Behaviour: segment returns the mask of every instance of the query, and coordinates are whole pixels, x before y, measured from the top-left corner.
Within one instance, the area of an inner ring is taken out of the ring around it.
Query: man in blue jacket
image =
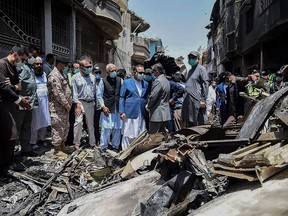
[[[120,93],[120,102],[119,107],[120,117],[123,121],[123,131],[122,146],[122,150],[125,150],[134,139],[146,128],[144,115],[147,95],[148,83],[144,79],[145,75],[144,74],[144,67],[141,65],[137,65],[132,73],[133,77],[130,79],[124,80]]]

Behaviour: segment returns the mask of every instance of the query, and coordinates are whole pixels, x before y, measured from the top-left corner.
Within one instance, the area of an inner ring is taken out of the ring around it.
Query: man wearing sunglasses
[[[84,58],[79,62],[80,66],[80,72],[74,75],[72,78],[73,101],[76,105],[75,115],[74,132],[74,146],[79,149],[82,132],[83,124],[83,117],[85,113],[86,126],[87,124],[89,139],[89,143],[91,147],[95,147],[94,123],[95,101],[95,77],[92,73],[92,65],[90,59]]]
[[[152,84],[152,87],[150,95],[148,97],[147,107],[150,112],[149,130],[149,134],[154,134],[160,132],[162,132],[165,136],[167,135],[166,128],[168,121],[172,119],[171,118],[169,103],[170,89],[170,84],[166,77],[165,76],[165,70],[162,65],[161,63],[156,63],[152,68],[152,74],[155,78],[155,79]]]
[[[69,69],[68,64],[71,61],[65,57],[59,56],[56,60],[56,65],[48,76],[48,81],[47,83],[49,95],[49,108],[51,115],[51,120],[52,144],[54,147],[54,156],[60,158],[67,158],[67,154],[72,153],[74,149],[65,146],[65,142],[69,131],[69,112],[71,108],[72,103],[71,92],[68,82],[64,75]]]
[[[129,145],[139,134],[145,130],[145,121],[144,117],[145,113],[145,108],[147,95],[148,83],[144,79],[145,75],[144,74],[144,67],[141,65],[137,65],[132,73],[132,78],[124,80],[121,88],[120,97],[120,103],[119,108],[120,116],[123,121],[123,131],[122,146],[122,150],[125,150]]]

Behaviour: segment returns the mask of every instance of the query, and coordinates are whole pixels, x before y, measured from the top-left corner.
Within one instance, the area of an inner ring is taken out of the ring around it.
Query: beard
[[[43,75],[43,69],[41,68],[35,68],[34,70],[35,76],[38,76],[39,77]]]

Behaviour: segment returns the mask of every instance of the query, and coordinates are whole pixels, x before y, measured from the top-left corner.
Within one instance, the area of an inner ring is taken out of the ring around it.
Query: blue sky
[[[168,45],[166,54],[176,58],[182,55],[185,59],[189,52],[193,50],[197,50],[199,46],[206,47],[207,45],[207,36],[208,30],[204,27],[209,24],[211,11],[215,0],[129,0],[129,9],[135,12],[147,22],[150,24],[150,28],[146,32],[139,34],[140,36],[151,37],[157,37],[161,38],[165,48]]]

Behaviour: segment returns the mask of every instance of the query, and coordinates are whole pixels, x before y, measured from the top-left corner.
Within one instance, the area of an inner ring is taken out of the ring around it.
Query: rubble
[[[0,178],[0,207],[1,215],[78,215],[83,214],[92,215],[187,215],[219,196],[227,192],[236,179],[242,179],[250,181],[258,181],[264,185],[266,180],[287,168],[288,164],[288,127],[287,123],[288,99],[288,87],[258,102],[251,111],[244,124],[226,129],[204,126],[186,128],[169,135],[157,134],[149,136],[146,130],[137,137],[125,151],[118,153],[108,150],[104,152],[98,149],[86,148],[80,148],[72,154],[65,160],[60,160],[53,157],[53,152],[47,151],[38,157],[25,159],[22,164],[27,168],[25,172],[16,172],[10,171],[8,177]],[[228,130],[234,130],[233,134]]]

